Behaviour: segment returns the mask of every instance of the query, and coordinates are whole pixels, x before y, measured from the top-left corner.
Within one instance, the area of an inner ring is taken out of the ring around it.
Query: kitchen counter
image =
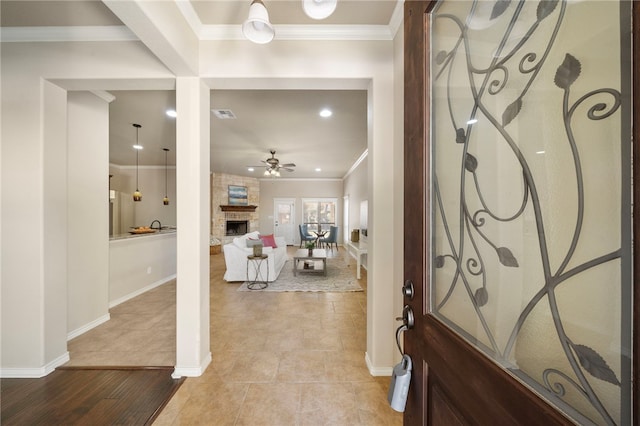
[[[174,228],[166,228],[159,231],[152,233],[147,233],[133,234],[129,233],[110,236],[109,241],[124,240],[136,238],[145,238],[164,235],[167,234],[175,234],[178,230]]]

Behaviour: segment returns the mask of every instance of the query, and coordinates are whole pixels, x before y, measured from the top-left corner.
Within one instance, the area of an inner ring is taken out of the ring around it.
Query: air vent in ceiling
[[[236,119],[236,117],[234,113],[230,110],[226,109],[212,109],[212,111],[217,118],[222,119]]]

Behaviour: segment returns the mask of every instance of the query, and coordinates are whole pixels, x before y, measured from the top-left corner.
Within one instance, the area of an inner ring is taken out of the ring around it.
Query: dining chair
[[[320,239],[320,243],[327,245],[329,249],[333,250],[332,245],[332,244],[335,245],[337,251],[338,249],[337,241],[338,235],[338,226],[331,226],[330,229],[329,235]]]
[[[304,244],[308,241],[315,241],[316,237],[310,234],[309,233],[306,224],[300,224],[299,226],[300,240],[300,248],[302,248]]]

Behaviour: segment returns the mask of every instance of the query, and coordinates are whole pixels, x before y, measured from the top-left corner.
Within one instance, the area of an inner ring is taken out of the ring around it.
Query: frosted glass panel
[[[630,47],[630,2],[602,1],[443,1],[438,4],[430,19],[431,57],[432,247],[430,309],[435,316],[580,424],[631,424],[631,174]]]

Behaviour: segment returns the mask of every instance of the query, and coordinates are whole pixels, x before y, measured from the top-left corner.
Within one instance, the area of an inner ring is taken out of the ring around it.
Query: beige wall
[[[259,209],[260,219],[260,232],[264,234],[272,234],[274,231],[274,198],[288,198],[295,199],[295,223],[296,229],[295,240],[295,244],[299,244],[299,234],[297,230],[297,225],[302,223],[302,198],[335,198],[337,202],[336,217],[336,223],[339,228],[339,242],[343,231],[342,218],[342,194],[343,192],[341,180],[308,180],[280,179],[275,179],[266,179],[260,180],[260,198],[261,208]]]
[[[66,294],[68,299],[67,310],[67,333],[72,336],[89,324],[93,324],[108,316],[109,242],[105,237],[108,233],[108,200],[106,189],[96,190],[108,186],[108,102],[88,92],[70,92],[68,96],[68,146],[67,151],[68,201],[68,270]]]

